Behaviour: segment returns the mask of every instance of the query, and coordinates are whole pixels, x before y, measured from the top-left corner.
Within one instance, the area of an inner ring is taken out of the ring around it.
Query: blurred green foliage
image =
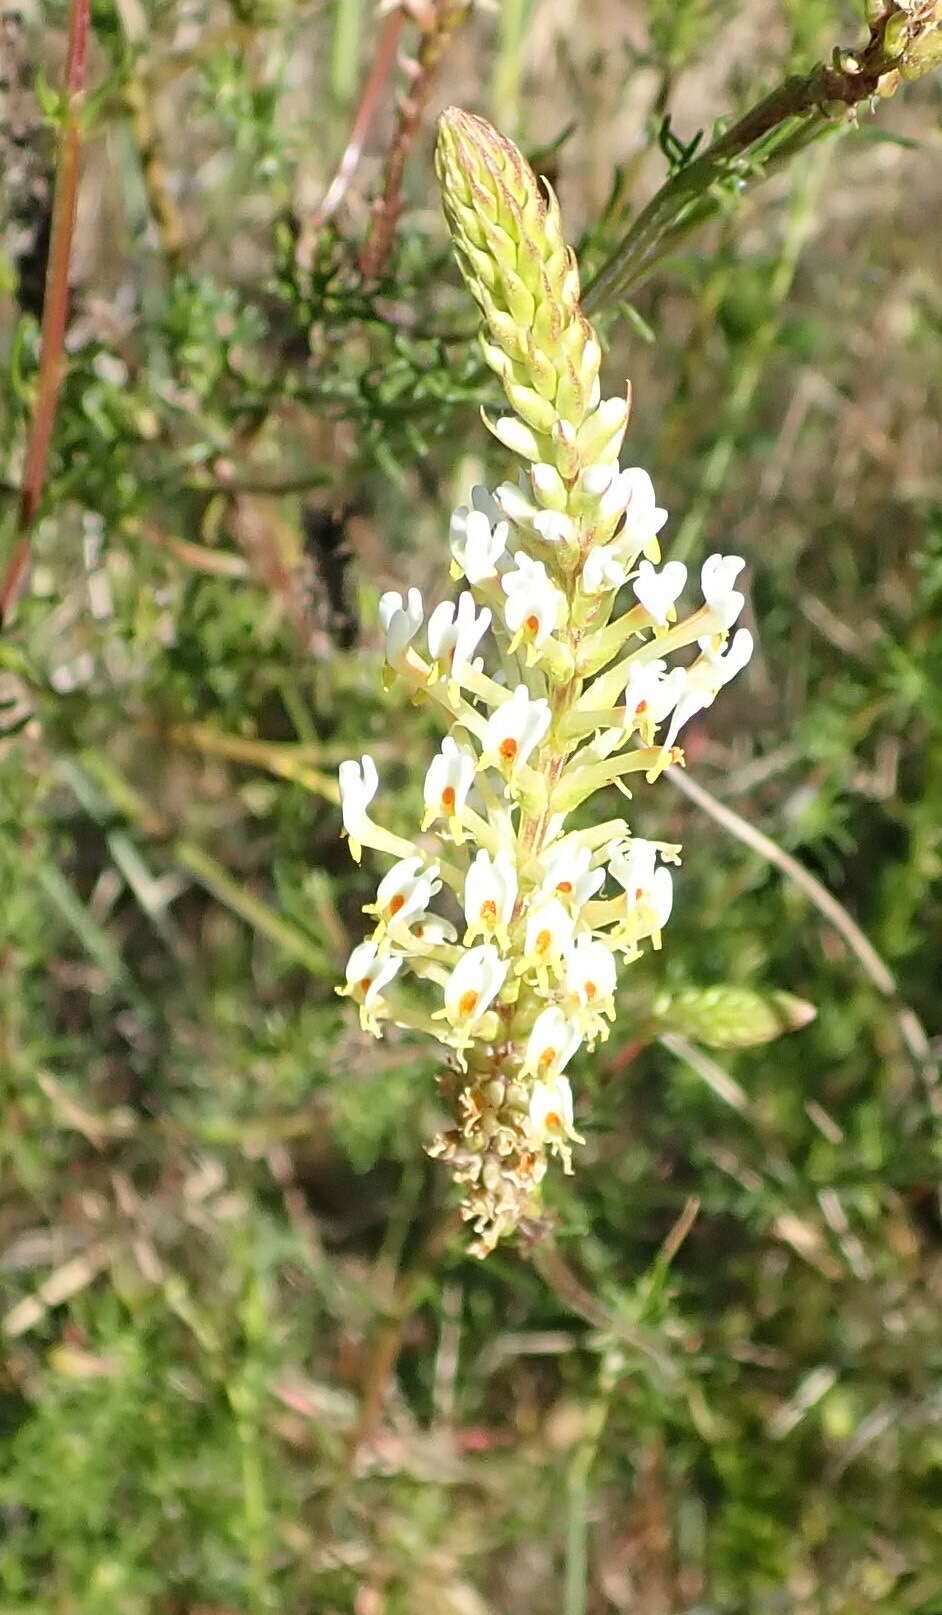
[[[749,679],[689,737],[694,776],[825,883],[882,954],[898,990],[883,994],[793,882],[663,784],[638,811],[638,831],[686,844],[677,908],[662,953],[628,971],[614,1037],[576,1072],[586,1150],[549,1192],[557,1244],[467,1260],[439,1170],[422,1155],[438,1116],[434,1053],[403,1036],[375,1044],[353,1025],[333,986],[378,871],[352,866],[339,839],[333,773],[340,758],[369,748],[382,763],[391,820],[411,825],[434,730],[428,715],[382,693],[374,601],[387,585],[447,589],[447,514],[476,478],[507,473],[476,417],[489,395],[435,202],[428,117],[410,154],[395,249],[376,282],[357,267],[390,133],[393,85],[336,219],[315,227],[377,36],[366,2],[193,6],[127,0],[95,8],[94,86],[74,268],[69,355],[30,588],[0,649],[0,1441],[0,1608],[105,1615],[607,1614],[934,1615],[942,1608],[942,1247],[938,1197],[942,768],[942,298],[937,271],[939,83],[928,78],[723,211],[637,292],[630,319],[607,320],[611,383],[631,373],[637,399],[630,454],[651,470],[691,565],[715,547],[747,556],[759,657]],[[825,0],[580,6],[552,1],[473,14],[452,42],[430,95],[500,114],[552,173],[587,266],[598,267],[681,149],[862,30],[851,8]],[[40,268],[54,144],[31,87],[58,83],[66,6],[48,1],[10,32],[0,297],[0,535],[7,544],[36,380]],[[812,1025],[758,1046],[741,1019],[786,1011],[786,993],[817,1006]],[[653,1038],[664,1003],[677,1007],[669,1047]]]

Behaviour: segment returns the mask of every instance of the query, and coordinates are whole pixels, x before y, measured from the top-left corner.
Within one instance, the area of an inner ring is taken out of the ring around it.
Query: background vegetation
[[[408,1040],[364,1038],[332,988],[378,869],[352,867],[338,838],[335,763],[369,746],[397,787],[398,827],[412,826],[431,732],[423,715],[382,695],[375,604],[385,586],[447,587],[446,516],[474,479],[506,470],[475,413],[490,394],[472,345],[473,314],[450,263],[429,160],[435,111],[452,99],[490,116],[554,177],[588,276],[672,170],[780,81],[867,39],[861,16],[836,0],[507,0],[496,9],[439,3],[376,15],[365,0],[95,0],[64,381],[27,587],[0,643],[0,1330],[0,1609],[91,1615],[504,1615],[720,1615],[938,1615],[942,1608],[942,1229],[938,1195],[942,742],[942,350],[940,78],[927,75],[800,156],[763,150],[709,191],[716,215],[604,310],[611,386],[630,373],[637,400],[629,454],[655,474],[674,549],[694,565],[713,547],[747,556],[758,661],[689,736],[690,777],[743,820],[729,825],[663,781],[638,828],[687,845],[665,952],[628,973],[616,1034],[576,1071],[586,1149],[548,1198],[556,1233],[478,1264],[466,1257],[442,1172],[422,1154],[437,1122],[434,1054]],[[53,0],[10,10],[3,25],[0,526],[9,556],[33,410],[68,8]],[[717,986],[796,993],[819,1011],[801,1032],[743,1049],[742,1011],[721,1020],[695,992]],[[356,166],[331,188],[364,90],[371,119]],[[801,867],[841,905],[828,920]]]

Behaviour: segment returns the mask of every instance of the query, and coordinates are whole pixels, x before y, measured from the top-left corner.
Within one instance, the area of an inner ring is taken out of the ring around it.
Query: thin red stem
[[[419,131],[431,88],[442,57],[452,36],[467,16],[470,8],[469,0],[440,0],[431,7],[424,23],[411,85],[399,103],[395,133],[388,154],[382,195],[374,205],[372,222],[367,242],[361,255],[360,266],[365,279],[377,279],[381,274],[391,251],[402,203],[402,184],[408,157]]]
[[[315,229],[321,227],[337,210],[346,194],[358,164],[385,85],[395,62],[398,43],[404,20],[403,12],[398,9],[389,16],[380,38],[375,57],[358,106],[351,132],[336,173],[312,221]]]
[[[0,629],[8,622],[27,578],[31,553],[31,531],[40,503],[63,373],[64,342],[69,302],[69,273],[76,209],[82,143],[81,112],[85,91],[88,41],[90,34],[90,0],[71,0],[62,131],[57,159],[49,253],[47,259],[36,397],[28,440],[20,494],[16,540],[0,588]]]

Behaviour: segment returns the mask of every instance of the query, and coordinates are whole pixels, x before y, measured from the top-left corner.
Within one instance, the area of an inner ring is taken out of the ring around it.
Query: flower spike
[[[618,966],[659,945],[675,899],[671,869],[681,849],[637,837],[611,807],[573,823],[569,815],[601,789],[637,787],[684,759],[676,738],[750,659],[754,643],[746,629],[729,636],[743,609],[740,556],[710,555],[700,569],[703,604],[684,616],[685,565],[661,559],[660,536],[667,518],[646,470],[618,465],[629,414],[629,394],[601,397],[599,339],[580,309],[579,273],[552,189],[538,180],[515,147],[482,119],[452,107],[441,118],[436,158],[444,209],[461,273],[480,313],[480,349],[506,395],[507,410],[484,420],[497,441],[524,463],[520,477],[475,490],[452,518],[448,543],[459,596],[426,612],[418,589],[384,594],[378,609],[386,640],[386,677],[404,680],[444,721],[445,734],[423,777],[423,820],[412,841],[391,833],[369,816],[379,779],[370,756],[340,765],[341,812],[353,857],[366,845],[393,858],[367,911],[375,928],[352,952],[341,992],[358,1003],[363,1027],[377,1036],[388,1023],[434,1036],[446,1052],[441,1085],[453,1122],[430,1146],[458,1181],[478,1256],[540,1212],[544,1179],[554,1156],[569,1173],[577,1133],[568,1066],[607,1036],[616,1011]]]

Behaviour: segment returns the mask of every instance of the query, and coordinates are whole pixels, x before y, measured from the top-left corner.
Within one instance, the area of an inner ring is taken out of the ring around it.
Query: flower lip
[[[616,968],[611,948],[603,940],[587,935],[577,937],[566,959],[565,985],[567,993],[584,1009],[614,1014],[614,996],[616,985]]]
[[[507,596],[504,611],[506,625],[512,636],[509,650],[514,651],[522,638],[535,647],[541,646],[559,625],[565,612],[565,597],[560,589],[552,583],[543,564],[532,560],[521,550],[514,554],[515,569],[504,574],[500,584]]]
[[[418,855],[401,860],[390,869],[379,884],[374,907],[381,924],[395,923],[398,929],[405,925],[418,914],[425,912],[432,897],[441,890],[438,863],[426,864],[424,858]]]
[[[558,897],[552,896],[547,899],[536,903],[529,912],[526,925],[522,966],[536,967],[538,976],[545,967],[559,964],[566,954],[574,933],[575,917]]]
[[[656,627],[665,627],[675,614],[675,603],[686,583],[687,569],[683,562],[669,562],[658,572],[648,560],[642,560],[633,584],[633,590],[639,603],[650,615]]]
[[[445,983],[444,994],[444,1012],[453,1025],[466,1030],[481,1019],[502,987],[509,967],[493,943],[483,943],[466,951]]]
[[[655,539],[667,520],[668,512],[657,505],[654,487],[651,477],[642,467],[631,467],[624,470],[616,480],[617,486],[610,489],[609,494],[613,505],[623,505],[625,518],[621,536],[640,546],[645,546]]]
[[[533,1025],[526,1046],[523,1070],[545,1080],[557,1077],[564,1069],[582,1042],[582,1032],[576,1021],[571,1018],[556,1004],[551,1004],[541,1011]]]
[[[364,754],[360,760],[346,760],[339,765],[338,775],[343,825],[353,844],[362,840],[361,831],[367,819],[367,809],[377,792],[379,783],[377,768],[371,756]]]
[[[361,1002],[363,1009],[368,1012],[374,1010],[381,1000],[384,988],[397,974],[403,963],[401,956],[380,952],[372,941],[367,940],[357,945],[350,954],[345,971],[347,991]]]
[[[533,750],[544,738],[550,726],[551,715],[548,703],[544,698],[531,699],[525,686],[519,684],[510,698],[494,711],[488,721],[484,732],[480,766],[485,766],[490,759],[498,759],[509,772],[525,763]]]
[[[496,575],[497,569],[505,550],[509,527],[499,507],[486,489],[476,486],[472,493],[472,507],[459,507],[452,516],[449,541],[454,564],[473,587]]]
[[[613,544],[595,546],[589,551],[580,578],[580,586],[586,595],[598,595],[620,588],[627,579],[628,572],[618,546]]]
[[[456,742],[452,736],[445,735],[440,750],[432,760],[426,773],[423,790],[425,803],[425,813],[421,827],[426,828],[436,819],[444,818],[455,823],[460,821],[475,773],[475,759],[471,752]]]
[[[434,662],[448,665],[454,677],[458,678],[470,662],[478,643],[491,624],[491,611],[486,607],[477,615],[473,595],[465,589],[460,595],[457,603],[443,602],[435,608],[429,619],[427,632],[429,652]]]
[[[466,943],[479,934],[498,936],[505,946],[509,943],[508,929],[516,901],[518,886],[515,860],[509,849],[500,849],[493,858],[485,849],[480,849],[468,869],[464,886],[464,907],[467,925]]]
[[[386,635],[386,659],[392,667],[400,664],[406,650],[421,627],[424,617],[422,594],[414,587],[409,589],[406,601],[399,592],[388,591],[381,596],[378,609],[380,621]]]
[[[546,897],[555,896],[578,907],[590,899],[602,886],[605,876],[604,868],[592,868],[592,855],[588,847],[576,846],[558,852],[547,865],[540,888],[541,894]]]
[[[701,569],[701,586],[705,603],[712,613],[720,631],[727,631],[737,620],[745,606],[745,597],[732,587],[745,565],[744,558],[735,555],[725,556],[715,552],[707,558]]]

